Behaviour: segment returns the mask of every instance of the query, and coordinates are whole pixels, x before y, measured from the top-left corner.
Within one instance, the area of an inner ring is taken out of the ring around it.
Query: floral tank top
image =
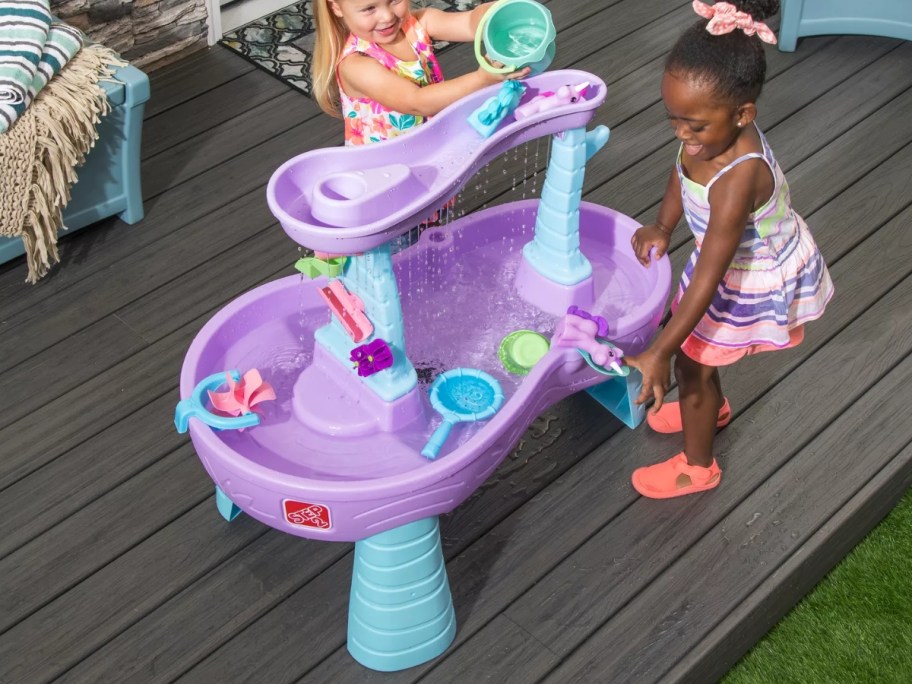
[[[346,146],[372,143],[395,137],[424,122],[426,117],[396,112],[369,98],[351,98],[345,92],[337,73],[345,132],[345,142]],[[442,71],[433,52],[432,43],[425,29],[415,17],[409,16],[402,28],[416,55],[416,59],[412,61],[400,60],[379,46],[350,34],[342,51],[339,61],[354,53],[359,53],[375,59],[388,69],[420,86],[443,81]]]

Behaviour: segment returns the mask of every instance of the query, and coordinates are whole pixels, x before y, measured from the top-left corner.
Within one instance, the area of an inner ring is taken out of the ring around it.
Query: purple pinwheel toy
[[[358,376],[365,377],[372,375],[393,365],[393,357],[390,348],[385,340],[378,338],[368,343],[357,347],[352,350],[350,358],[356,365]]]

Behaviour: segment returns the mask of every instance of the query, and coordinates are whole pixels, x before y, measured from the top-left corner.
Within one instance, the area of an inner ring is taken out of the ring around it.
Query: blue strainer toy
[[[454,424],[461,422],[473,422],[487,419],[494,415],[503,404],[504,396],[499,382],[490,375],[480,370],[468,368],[457,368],[442,373],[435,379],[430,388],[430,401],[434,409],[442,415],[443,421],[433,433],[420,453],[428,459],[435,459],[446,440]]]

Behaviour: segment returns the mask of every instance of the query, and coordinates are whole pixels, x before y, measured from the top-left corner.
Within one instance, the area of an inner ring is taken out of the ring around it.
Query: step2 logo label
[[[283,507],[286,521],[292,525],[325,530],[331,528],[331,517],[329,508],[320,504],[316,504],[291,500],[283,500]]]

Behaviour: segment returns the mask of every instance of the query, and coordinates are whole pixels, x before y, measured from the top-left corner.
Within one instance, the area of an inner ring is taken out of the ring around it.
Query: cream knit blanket
[[[24,243],[28,267],[28,282],[33,283],[46,274],[52,264],[58,262],[57,234],[62,225],[61,211],[70,199],[70,186],[77,181],[76,170],[97,140],[96,126],[111,107],[98,80],[111,77],[112,67],[123,63],[112,50],[100,45],[93,44],[83,47],[41,90],[28,108],[0,138],[0,236],[21,237]]]

